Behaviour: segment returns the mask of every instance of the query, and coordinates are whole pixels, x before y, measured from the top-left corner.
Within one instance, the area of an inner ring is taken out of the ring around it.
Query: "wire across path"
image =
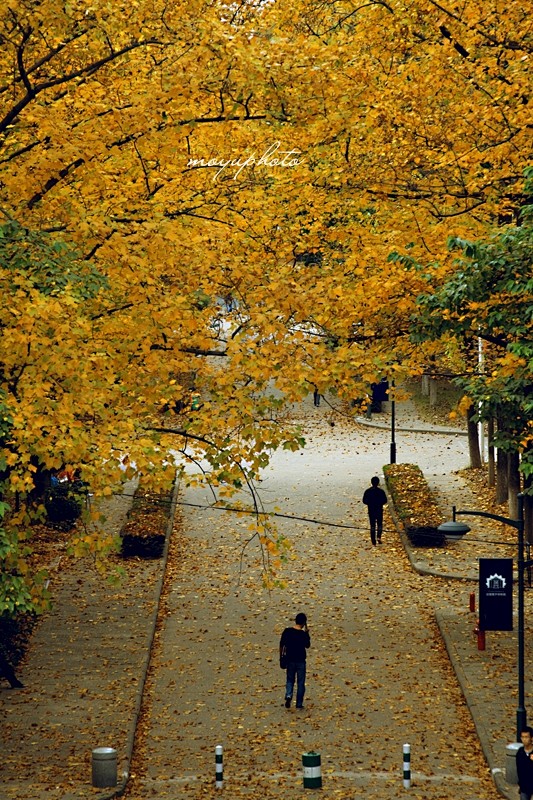
[[[239,560],[250,532],[247,518],[198,507],[210,504],[207,493],[189,487],[182,498],[182,533],[173,540],[158,637],[146,690],[143,722],[132,770],[136,774],[127,793],[128,800],[153,796],[175,798],[178,784],[180,800],[203,798],[215,775],[214,754],[217,743],[224,747],[226,779],[232,795],[276,800],[299,798],[301,753],[314,751],[322,753],[325,798],[352,799],[359,786],[368,800],[388,800],[402,791],[402,745],[411,744],[413,776],[411,796],[431,800],[494,800],[494,787],[432,614],[435,592],[410,566],[390,519],[382,547],[372,547],[360,498],[372,475],[380,471],[381,458],[372,441],[360,435],[347,441],[320,436],[302,453],[278,453],[264,473],[261,488],[266,510],[286,509],[279,529],[293,544],[283,571],[284,583],[271,592],[260,590],[261,553],[252,547],[246,548],[241,566]],[[312,643],[308,658],[307,689],[303,712],[284,708],[284,674],[278,666],[278,637],[299,610],[308,613]],[[338,525],[309,524],[309,520],[354,521],[351,531]],[[454,603],[452,590],[439,585],[441,604]],[[462,439],[445,466],[464,458]],[[426,457],[435,465],[434,442]]]

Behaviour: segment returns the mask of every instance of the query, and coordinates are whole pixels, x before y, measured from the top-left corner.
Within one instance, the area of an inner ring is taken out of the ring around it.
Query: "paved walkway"
[[[464,580],[445,579],[413,571],[392,521],[381,549],[370,547],[361,496],[370,476],[388,461],[388,429],[330,426],[327,409],[305,409],[310,431],[308,448],[300,454],[277,453],[259,486],[266,505],[290,514],[355,525],[353,530],[279,519],[279,528],[294,542],[294,558],[285,566],[286,586],[269,594],[258,589],[260,555],[254,543],[247,546],[248,522],[224,512],[183,507],[182,524],[176,526],[168,554],[167,581],[163,584],[163,561],[127,564],[127,583],[112,590],[85,564],[61,574],[56,590],[56,610],[41,621],[20,677],[28,688],[16,691],[0,689],[1,800],[77,800],[112,796],[114,792],[91,788],[91,749],[112,746],[118,751],[120,784],[130,769],[131,749],[143,691],[145,700],[127,798],[205,798],[214,792],[214,745],[224,745],[226,786],[231,797],[302,798],[301,753],[316,748],[322,755],[325,797],[384,800],[404,794],[429,800],[491,800],[501,795],[516,798],[516,788],[504,784],[505,745],[515,737],[515,641],[512,634],[488,634],[486,651],[478,652],[472,630],[476,619],[468,610],[469,595],[476,585],[467,581],[483,543],[454,545],[436,556],[409,550],[409,558],[423,572],[451,573]],[[465,438],[455,433],[432,435],[398,432],[398,461],[418,462],[448,508],[460,498],[469,508],[477,505],[453,470],[465,466]],[[277,665],[277,642],[283,626],[302,608],[308,613],[313,636],[305,711],[283,709],[283,674]],[[413,775],[409,793],[401,787],[402,742],[411,743]],[[475,736],[442,642],[448,651],[478,732]],[[206,496],[192,489],[181,499],[202,504]],[[109,515],[118,526],[124,507]],[[147,674],[151,642],[153,664]]]

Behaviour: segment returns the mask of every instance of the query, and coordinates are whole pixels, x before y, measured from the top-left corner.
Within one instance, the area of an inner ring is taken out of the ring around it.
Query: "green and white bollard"
[[[215,784],[216,788],[222,788],[223,784],[223,748],[220,744],[215,747]]]
[[[313,789],[322,787],[321,766],[321,758],[320,753],[312,752],[302,754],[303,776],[303,784],[304,788]]]
[[[403,744],[403,788],[410,788],[411,784],[411,778],[410,755],[410,744]]]

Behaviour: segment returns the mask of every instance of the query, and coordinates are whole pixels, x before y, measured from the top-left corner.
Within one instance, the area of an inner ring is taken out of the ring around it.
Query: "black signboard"
[[[513,576],[513,559],[479,559],[479,628],[483,631],[497,630],[508,631],[513,630],[513,607],[512,598]]]

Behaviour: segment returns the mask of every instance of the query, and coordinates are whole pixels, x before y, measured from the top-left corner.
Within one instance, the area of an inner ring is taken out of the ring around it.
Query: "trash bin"
[[[518,742],[514,742],[506,745],[506,780],[509,784],[518,785],[518,780],[516,764],[516,754],[522,745]]]
[[[117,754],[115,749],[107,747],[102,747],[92,750],[92,785],[97,788],[114,787],[117,783]]]

